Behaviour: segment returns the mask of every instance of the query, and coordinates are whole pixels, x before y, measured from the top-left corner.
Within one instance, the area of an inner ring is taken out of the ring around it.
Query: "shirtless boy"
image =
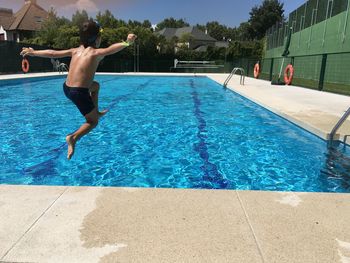
[[[98,99],[100,84],[94,80],[94,76],[100,61],[106,56],[116,53],[133,43],[137,36],[133,34],[128,34],[126,42],[116,43],[106,48],[99,48],[101,41],[101,34],[102,30],[99,24],[95,21],[90,20],[84,23],[80,32],[80,40],[81,44],[79,47],[66,50],[57,51],[53,50],[41,50],[37,51],[32,48],[24,48],[20,54],[23,56],[33,56],[49,58],[54,58],[71,57],[70,67],[66,81],[63,85],[63,89],[65,94],[77,107],[87,121],[75,132],[66,136],[66,140],[68,145],[68,151],[67,158],[71,159],[74,153],[76,142],[82,137],[88,133],[97,126],[100,117],[104,115],[107,111],[105,110],[100,112],[98,108]]]

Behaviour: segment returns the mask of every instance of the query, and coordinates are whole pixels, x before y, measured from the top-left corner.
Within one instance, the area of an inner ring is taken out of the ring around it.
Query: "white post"
[[[137,72],[139,72],[139,44],[137,44]]]
[[[347,4],[347,8],[344,27],[342,39],[343,44],[344,43],[346,35],[346,31],[348,22],[349,8],[349,4],[350,0],[348,0]]]

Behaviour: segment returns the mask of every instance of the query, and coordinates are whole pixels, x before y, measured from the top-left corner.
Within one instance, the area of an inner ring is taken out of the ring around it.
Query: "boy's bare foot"
[[[67,159],[71,159],[74,153],[76,141],[74,140],[73,135],[69,135],[66,137],[66,141],[68,145],[68,150]]]
[[[108,111],[109,110],[104,110],[100,112],[98,112],[99,117],[101,117],[105,115]]]

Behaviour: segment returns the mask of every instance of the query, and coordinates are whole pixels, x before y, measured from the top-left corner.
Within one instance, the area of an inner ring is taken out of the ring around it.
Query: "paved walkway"
[[[350,195],[265,192],[242,191],[121,188],[101,188],[14,186],[0,186],[0,261],[7,262],[196,262],[235,262],[239,263],[266,262],[337,262],[344,263],[350,261]]]
[[[337,194],[203,190],[121,188],[63,187],[31,186],[12,186],[0,185],[0,262],[173,262],[237,262],[241,263],[264,262],[336,262],[345,263],[350,262],[350,194]],[[293,87],[271,87],[265,82],[247,78],[245,86],[239,86],[236,77],[230,83],[230,88],[283,116],[315,130],[321,136],[325,136],[341,114],[350,104],[349,97],[331,94]],[[215,80],[222,83],[227,75],[209,75]]]

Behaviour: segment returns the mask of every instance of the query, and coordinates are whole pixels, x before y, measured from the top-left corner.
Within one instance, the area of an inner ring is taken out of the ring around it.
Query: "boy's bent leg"
[[[108,110],[104,110],[101,112],[99,112],[99,108],[98,105],[100,84],[98,82],[94,81],[93,82],[89,90],[90,91],[92,100],[100,116],[104,115],[107,111]]]
[[[97,126],[99,117],[99,112],[98,114],[96,107],[95,109],[85,116],[86,122],[76,131],[72,134],[71,134],[66,137],[66,141],[68,145],[68,152],[67,157],[69,160],[73,156],[76,142],[82,137],[88,133],[94,128]]]
[[[94,104],[97,109],[98,112],[98,98],[100,86],[98,82],[94,81],[93,82],[89,90],[91,95],[92,100]]]

